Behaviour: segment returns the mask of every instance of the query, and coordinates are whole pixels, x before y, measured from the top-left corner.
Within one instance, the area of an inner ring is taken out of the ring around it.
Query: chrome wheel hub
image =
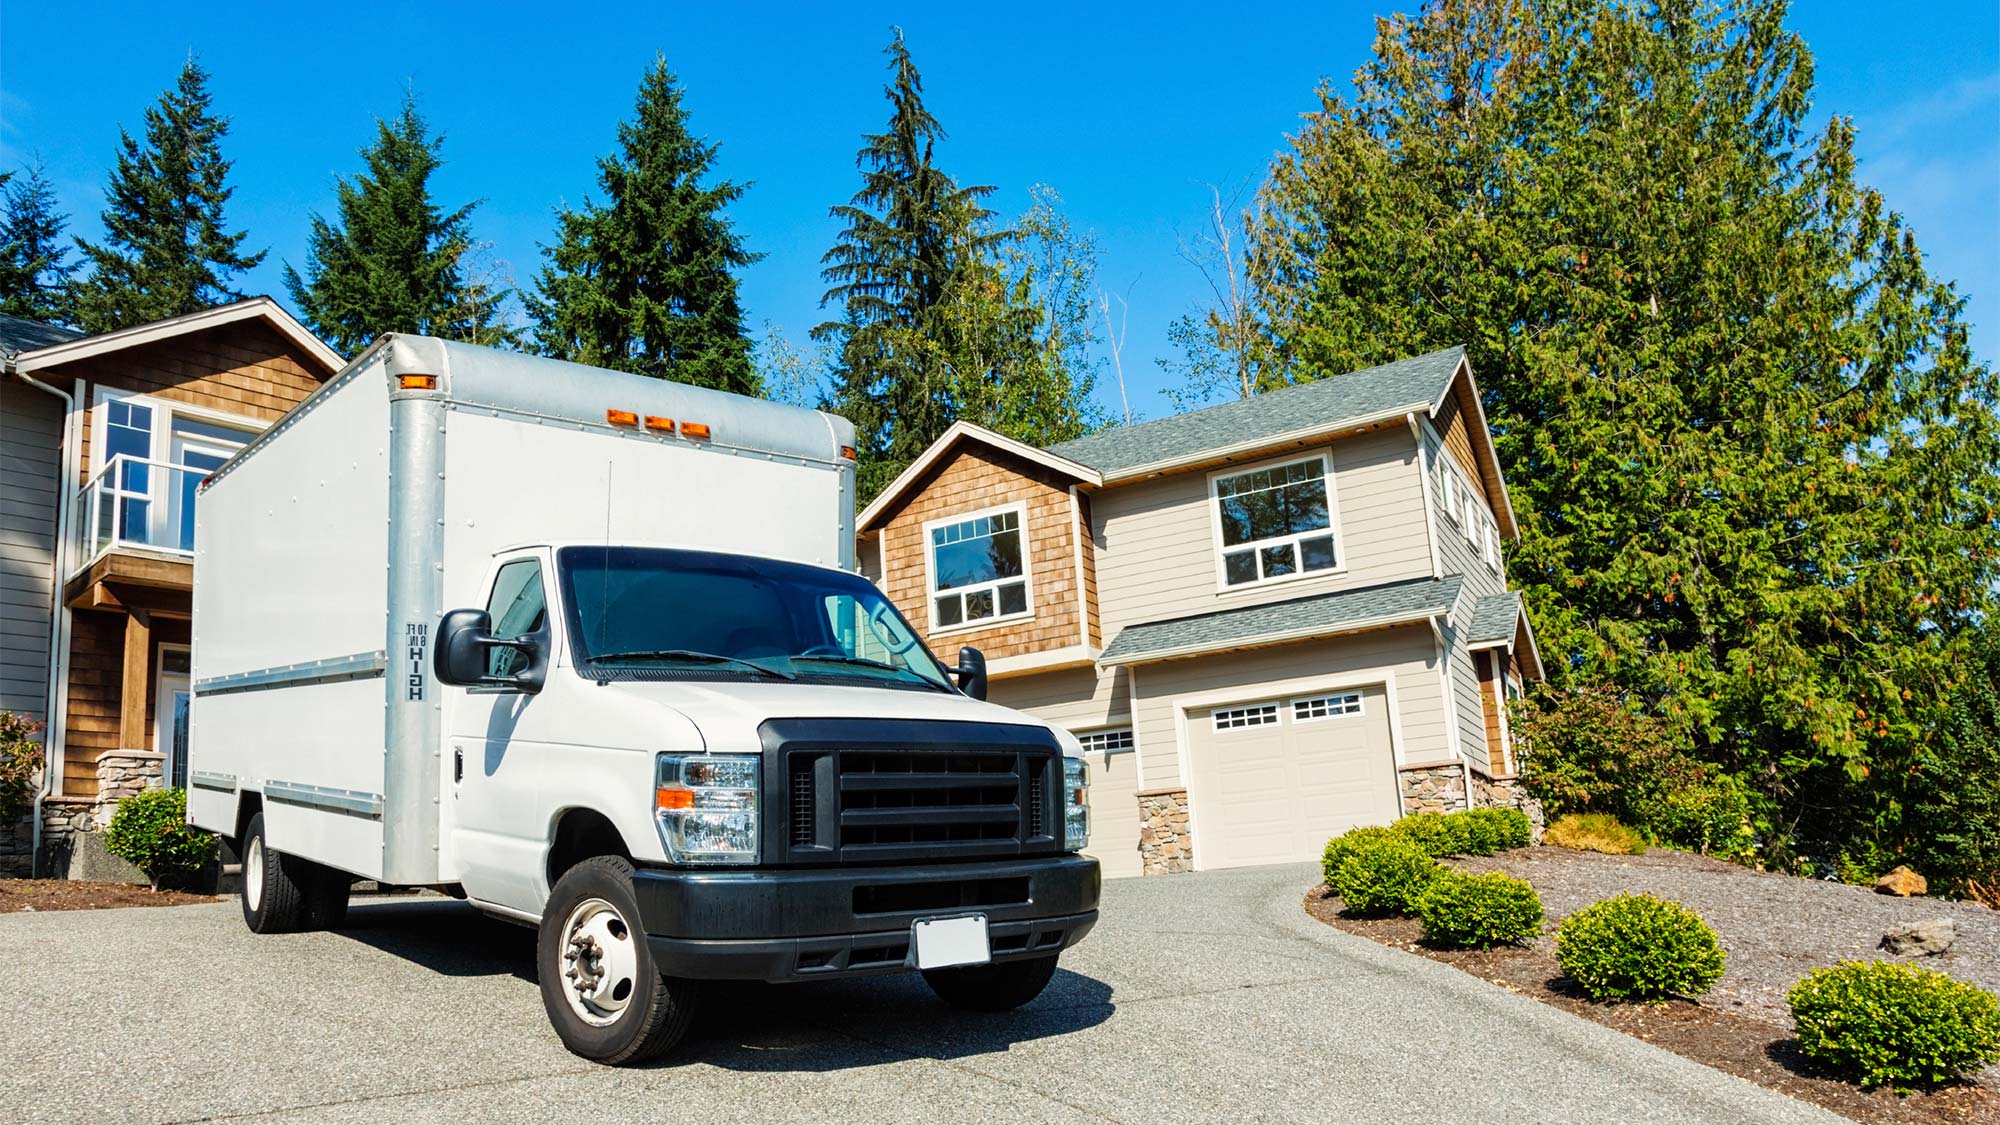
[[[605,900],[592,898],[577,905],[564,923],[561,969],[565,996],[576,1015],[595,1026],[606,1026],[616,1021],[626,1010],[637,987],[638,959],[635,935],[616,909]]]

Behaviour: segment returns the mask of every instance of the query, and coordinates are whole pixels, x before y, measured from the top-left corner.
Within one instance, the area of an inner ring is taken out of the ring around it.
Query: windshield
[[[557,551],[557,565],[576,662],[584,675],[597,678],[668,675],[677,678],[868,681],[880,685],[951,689],[948,676],[886,597],[860,576],[805,565],[701,551],[622,547],[569,547]]]

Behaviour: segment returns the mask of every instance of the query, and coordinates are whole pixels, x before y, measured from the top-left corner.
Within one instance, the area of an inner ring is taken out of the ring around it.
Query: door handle
[[[460,784],[463,778],[463,749],[455,746],[454,751],[453,780],[455,785]]]

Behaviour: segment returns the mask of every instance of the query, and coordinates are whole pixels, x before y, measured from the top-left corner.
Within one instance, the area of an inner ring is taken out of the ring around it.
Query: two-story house
[[[257,297],[177,318],[96,336],[0,315],[0,707],[40,722],[48,771],[41,824],[0,826],[0,868],[25,869],[32,837],[43,837],[43,869],[61,872],[69,834],[105,824],[116,799],[150,783],[181,783],[184,774],[195,495],[200,480],[339,369],[341,358],[267,297]],[[311,482],[301,482],[298,503],[312,503]]]
[[[1527,803],[1515,781],[1505,702],[1543,671],[1519,595],[1507,589],[1503,545],[1518,529],[1464,351],[1455,348],[1039,449],[962,422],[949,430],[867,507],[857,522],[863,571],[877,580],[949,663],[959,646],[976,646],[989,658],[990,698],[1073,730],[1092,757],[1094,852],[1113,875],[1316,859],[1328,838],[1355,824],[1385,823],[1410,810]]]

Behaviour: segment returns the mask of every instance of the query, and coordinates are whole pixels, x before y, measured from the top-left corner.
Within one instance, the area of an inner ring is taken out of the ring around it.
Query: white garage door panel
[[[1387,823],[1400,813],[1385,691],[1380,685],[1362,689],[1362,713],[1299,721],[1288,700],[1281,700],[1278,725],[1215,730],[1210,708],[1189,710],[1187,726],[1192,764],[1197,866],[1215,868],[1318,859],[1327,839],[1357,824]]]
[[[1086,755],[1090,771],[1091,843],[1084,853],[1099,860],[1101,873],[1106,878],[1138,876],[1142,866],[1139,850],[1139,812],[1137,798],[1137,753],[1130,751],[1114,753],[1090,752]]]

